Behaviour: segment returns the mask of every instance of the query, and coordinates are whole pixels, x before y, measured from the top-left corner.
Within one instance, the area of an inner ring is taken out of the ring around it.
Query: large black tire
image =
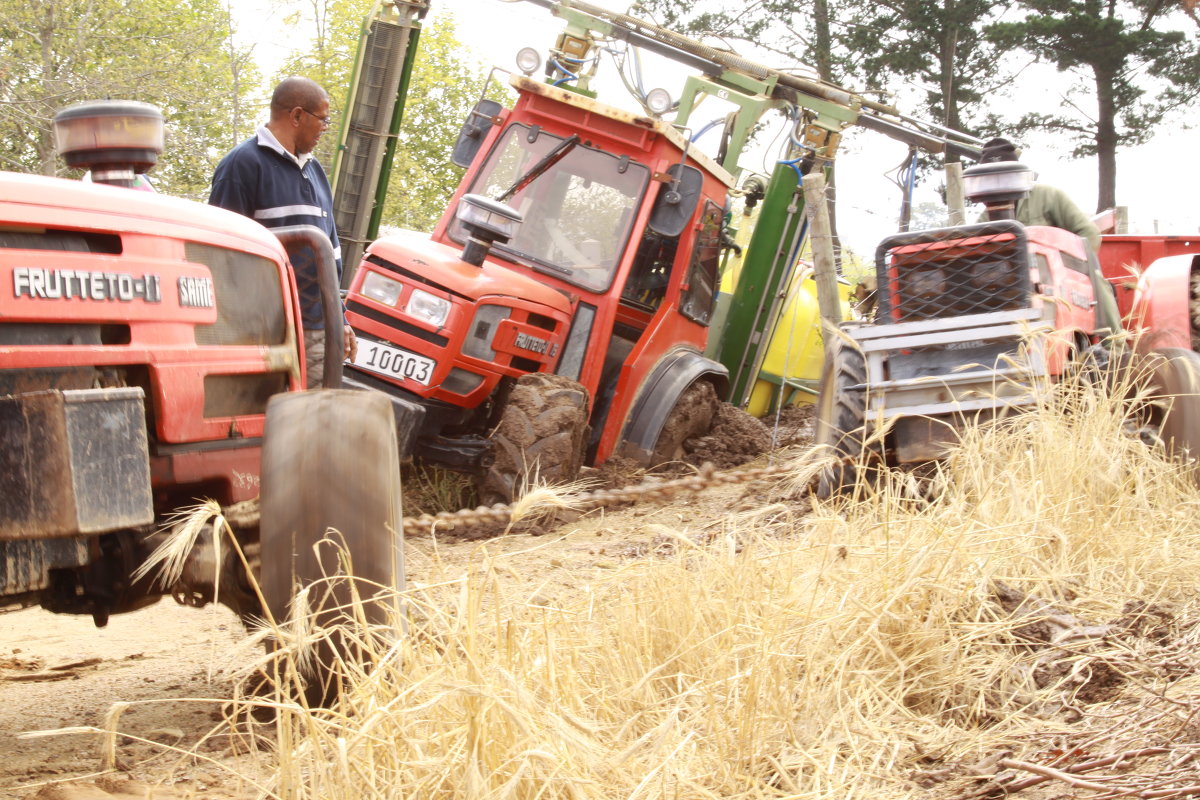
[[[839,338],[831,337],[827,343],[816,412],[814,444],[821,447],[825,454],[838,458],[838,462],[822,470],[817,480],[817,496],[827,498],[850,489],[857,482],[858,470],[865,456],[865,392],[851,391],[850,387],[864,384],[867,379],[865,360],[861,352]]]
[[[577,480],[582,463],[587,434],[588,406],[587,391],[580,383],[565,377],[546,373],[531,373],[520,377],[510,393],[499,423],[491,436],[494,460],[479,482],[480,501],[486,505],[512,502],[533,479],[542,484],[562,484]]]
[[[1194,270],[1189,279],[1189,303],[1190,337],[1193,350],[1200,350],[1200,270]]]
[[[685,444],[688,440],[708,434],[719,411],[720,403],[713,384],[705,380],[698,380],[686,388],[668,416],[658,437],[648,466],[652,468],[667,464],[683,462],[686,456]]]
[[[1159,438],[1172,456],[1186,462],[1195,462],[1200,456],[1200,355],[1190,350],[1179,348],[1160,348],[1151,352],[1149,370],[1150,390],[1147,397],[1151,404],[1148,416],[1150,425],[1157,428]],[[1193,471],[1200,477],[1200,472],[1193,464]]]
[[[362,598],[363,616],[372,627],[396,624],[395,592],[404,586],[404,570],[399,462],[393,410],[384,394],[344,389],[274,395],[269,401],[262,454],[261,514],[261,588],[271,617],[281,625],[289,616],[291,602],[300,588],[313,585],[309,603],[318,625],[325,628],[343,619],[355,595]],[[355,659],[354,646],[336,634],[318,647],[311,669],[301,677],[305,696],[313,705],[326,705],[338,696],[343,676],[337,668],[338,657]],[[323,578],[348,574],[352,576],[324,583]]]

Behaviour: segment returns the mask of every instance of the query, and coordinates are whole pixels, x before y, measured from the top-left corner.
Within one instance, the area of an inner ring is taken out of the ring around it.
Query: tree
[[[309,34],[309,43],[294,51],[292,56],[284,61],[274,77],[272,85],[284,77],[299,75],[312,79],[325,88],[330,100],[330,113],[335,119],[342,120],[364,20],[375,5],[375,0],[294,0],[288,4],[293,10],[284,22],[297,32]],[[326,134],[314,153],[328,171],[332,166],[337,141],[335,136]]]
[[[1021,46],[1076,78],[1060,113],[1029,112],[1018,122],[1018,132],[1036,129],[1066,133],[1073,139],[1075,157],[1098,156],[1098,211],[1116,205],[1116,154],[1119,147],[1146,143],[1170,113],[1195,101],[1200,94],[1200,43],[1195,32],[1170,29],[1178,6],[1154,0],[1022,0],[1028,14],[1018,22],[995,24],[989,36],[1003,46]],[[1095,108],[1090,112],[1076,99],[1092,94]]]
[[[920,86],[922,108],[914,112],[953,130],[962,131],[978,128],[984,108],[980,104],[986,93],[1008,79],[996,71],[1003,54],[1001,45],[986,38],[987,23],[1010,4],[1009,0],[943,0],[937,4],[916,0],[876,0],[856,7],[854,14],[846,19],[840,42],[851,52],[863,54],[858,62],[858,73],[868,85],[883,90],[893,86]],[[946,160],[957,161],[957,155],[949,154]]]
[[[419,230],[429,230],[444,210],[464,171],[450,163],[450,153],[460,128],[482,91],[484,79],[481,69],[472,65],[454,34],[453,16],[442,15],[438,22],[427,25],[419,34],[416,55],[381,224]],[[306,0],[296,4],[288,22],[297,30],[312,30],[311,42],[284,62],[277,76],[302,75],[317,81],[329,92],[331,115],[343,115],[364,20],[373,8],[373,0]],[[336,137],[326,135],[315,153],[328,168],[332,163]]]
[[[461,127],[483,90],[485,78],[483,72],[468,61],[461,45],[455,37],[453,17],[443,16],[440,21],[422,31],[390,184],[382,219],[384,224],[415,230],[430,230],[447,206],[464,172],[450,161],[450,154]],[[487,96],[500,101],[505,92],[494,82]]]
[[[793,0],[768,0],[731,11],[724,8],[708,11],[704,5],[684,0],[645,0],[640,6],[655,16],[663,27],[698,37],[711,37],[755,43],[759,47],[784,56],[794,63],[798,56],[802,63],[794,65],[798,72],[815,72],[817,79],[839,85],[852,66],[852,60],[844,50],[835,47],[834,21],[842,12],[841,4],[827,0],[813,0],[811,9]],[[840,265],[841,249],[837,228],[837,194],[836,173],[830,164],[827,176],[826,196],[836,258]]]
[[[744,40],[810,64],[819,79],[839,84],[867,87],[865,91],[893,95],[895,88],[919,88],[922,107],[904,110],[959,131],[979,124],[978,114],[971,114],[985,93],[1010,79],[996,70],[1004,50],[986,37],[987,25],[1014,0],[884,0],[851,3],[844,0],[772,0],[751,4],[735,12],[687,12],[696,6],[687,0],[647,0],[642,4],[662,16],[665,26],[681,26],[683,30]]]
[[[0,161],[6,169],[54,175],[62,170],[55,158],[51,121],[57,110],[79,101],[110,98],[146,101],[162,109],[167,125],[166,151],[154,173],[161,188],[172,193],[200,198],[205,194],[211,172],[212,148],[233,125],[229,109],[238,107],[239,91],[234,81],[235,68],[245,80],[249,68],[241,51],[213,46],[229,40],[232,22],[219,0],[186,0],[168,4],[151,0],[0,0],[0,143]]]

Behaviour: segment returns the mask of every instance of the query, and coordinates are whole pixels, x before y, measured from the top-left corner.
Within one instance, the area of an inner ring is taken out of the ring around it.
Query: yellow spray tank
[[[811,265],[801,260],[791,275],[780,315],[768,342],[760,370],[751,390],[745,409],[753,416],[761,417],[783,406],[795,406],[814,403],[818,393],[823,360],[823,346],[816,286]],[[733,239],[739,250],[732,250],[723,266],[712,330],[723,330],[743,263],[761,207],[757,206],[742,218]],[[838,287],[843,319],[851,318],[851,285],[840,279]],[[719,350],[720,343],[713,339],[708,346],[710,351]]]
[[[775,410],[780,406],[795,406],[815,403],[818,393],[824,355],[817,287],[811,264],[801,262],[790,279],[783,307],[768,343],[761,368],[747,404],[747,410],[752,416],[760,417]],[[851,287],[845,280],[838,280],[838,291],[843,320],[851,318]]]

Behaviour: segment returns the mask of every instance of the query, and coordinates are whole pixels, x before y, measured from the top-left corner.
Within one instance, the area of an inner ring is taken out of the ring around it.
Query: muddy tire
[[[821,446],[826,454],[838,458],[839,462],[826,468],[818,475],[816,492],[819,497],[828,498],[848,490],[856,484],[865,448],[865,392],[851,391],[850,387],[864,384],[867,379],[865,360],[861,352],[839,339],[830,337],[824,363],[816,412],[814,444]]]
[[[404,571],[399,466],[393,411],[385,396],[373,392],[327,390],[274,396],[269,402],[262,455],[261,516],[261,588],[270,614],[279,625],[289,618],[291,602],[301,588],[310,587],[309,608],[314,611],[313,622],[324,628],[344,619],[355,596],[362,597],[362,616],[373,628],[395,622],[394,590],[404,587]],[[311,667],[301,676],[302,692],[312,705],[326,705],[336,699],[341,685],[338,657],[353,659],[355,646],[337,634],[321,643]],[[352,576],[330,581],[322,579],[348,573]]]
[[[1148,395],[1149,405],[1147,413],[1149,426],[1157,429],[1158,437],[1170,455],[1183,461],[1194,461],[1200,457],[1200,354],[1181,348],[1162,348],[1151,351],[1149,369],[1150,389]],[[1199,478],[1200,470],[1193,469]]]
[[[1189,305],[1190,337],[1193,350],[1200,350],[1200,270],[1195,270],[1189,277]]]
[[[478,488],[481,502],[486,505],[512,502],[532,480],[545,484],[562,484],[576,480],[582,463],[587,434],[588,409],[587,392],[578,382],[562,376],[543,373],[531,373],[520,377],[510,394],[499,423],[491,436],[495,460],[480,480]]]
[[[658,437],[648,466],[652,468],[666,464],[683,462],[687,454],[685,444],[688,440],[705,435],[710,431],[720,409],[720,401],[712,384],[704,380],[698,380],[685,390],[670,413]]]

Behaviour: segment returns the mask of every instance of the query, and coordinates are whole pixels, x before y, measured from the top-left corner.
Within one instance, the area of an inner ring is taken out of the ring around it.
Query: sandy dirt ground
[[[34,608],[0,614],[0,800],[101,800],[145,797],[150,786],[154,798],[210,798],[214,800],[255,796],[253,790],[230,773],[261,774],[266,764],[245,753],[245,744],[210,735],[221,719],[221,702],[197,702],[192,699],[229,697],[235,671],[255,654],[238,643],[246,636],[238,619],[224,607],[188,608],[168,598],[143,610],[113,617],[105,629],[96,629],[90,618],[56,615]],[[646,558],[665,545],[664,527],[701,536],[731,516],[762,504],[770,486],[754,483],[721,485],[655,502],[598,510],[573,521],[490,538],[456,535],[408,539],[406,557],[409,581],[432,582],[461,574],[480,558],[481,548],[510,567],[531,593],[550,599],[572,593],[631,559]],[[762,451],[772,440],[761,423],[725,409],[715,433],[689,450],[688,461],[711,461],[723,467]],[[103,774],[104,722],[116,703],[132,704],[121,714],[116,771]],[[775,439],[783,445],[805,441],[812,427],[808,414],[789,417]],[[85,728],[96,730],[21,739],[27,732]],[[216,763],[184,757],[162,745],[195,750]],[[609,472],[610,485],[626,484],[637,477]],[[150,746],[130,736],[158,743]]]
[[[33,608],[0,615],[0,800],[57,800],[105,800],[109,797],[144,796],[144,787],[170,781],[175,793],[155,798],[227,798],[254,795],[224,770],[124,738],[118,743],[119,776],[140,782],[124,787],[130,795],[121,795],[111,782],[91,787],[102,767],[100,733],[78,733],[29,739],[17,738],[21,732],[92,726],[101,729],[114,702],[135,703],[121,716],[121,732],[185,748],[200,744],[199,751],[247,774],[258,771],[249,757],[237,757],[236,745],[218,737],[201,742],[221,718],[219,703],[194,703],[184,698],[226,698],[232,690],[231,672],[252,654],[236,646],[244,632],[237,618],[224,607],[186,608],[168,599],[146,609],[112,617],[106,629],[95,629],[90,618],[55,615]],[[484,539],[450,536],[409,539],[406,551],[408,579],[428,583],[461,574],[481,558],[481,549],[524,583],[530,595],[552,600],[575,592],[628,560],[647,557],[665,545],[664,527],[703,536],[729,514],[752,507],[765,487],[733,484],[676,497],[672,501],[605,510],[553,528]],[[84,782],[87,792],[60,796],[49,788],[61,781]]]
[[[221,606],[199,609],[180,606],[169,599],[143,610],[113,617],[105,629],[96,629],[89,617],[57,615],[33,608],[0,615],[0,799],[34,797],[43,786],[68,778],[88,776],[101,770],[101,736],[92,732],[19,739],[21,733],[68,728],[101,727],[114,702],[154,701],[147,705],[135,705],[123,715],[121,729],[155,741],[173,744],[193,744],[212,728],[218,705],[186,702],[180,699],[228,696],[230,656],[244,631],[234,615]],[[122,765],[146,775],[167,771],[175,758],[159,749],[125,742],[119,750]],[[216,782],[203,767],[189,771],[191,787],[201,791]]]

